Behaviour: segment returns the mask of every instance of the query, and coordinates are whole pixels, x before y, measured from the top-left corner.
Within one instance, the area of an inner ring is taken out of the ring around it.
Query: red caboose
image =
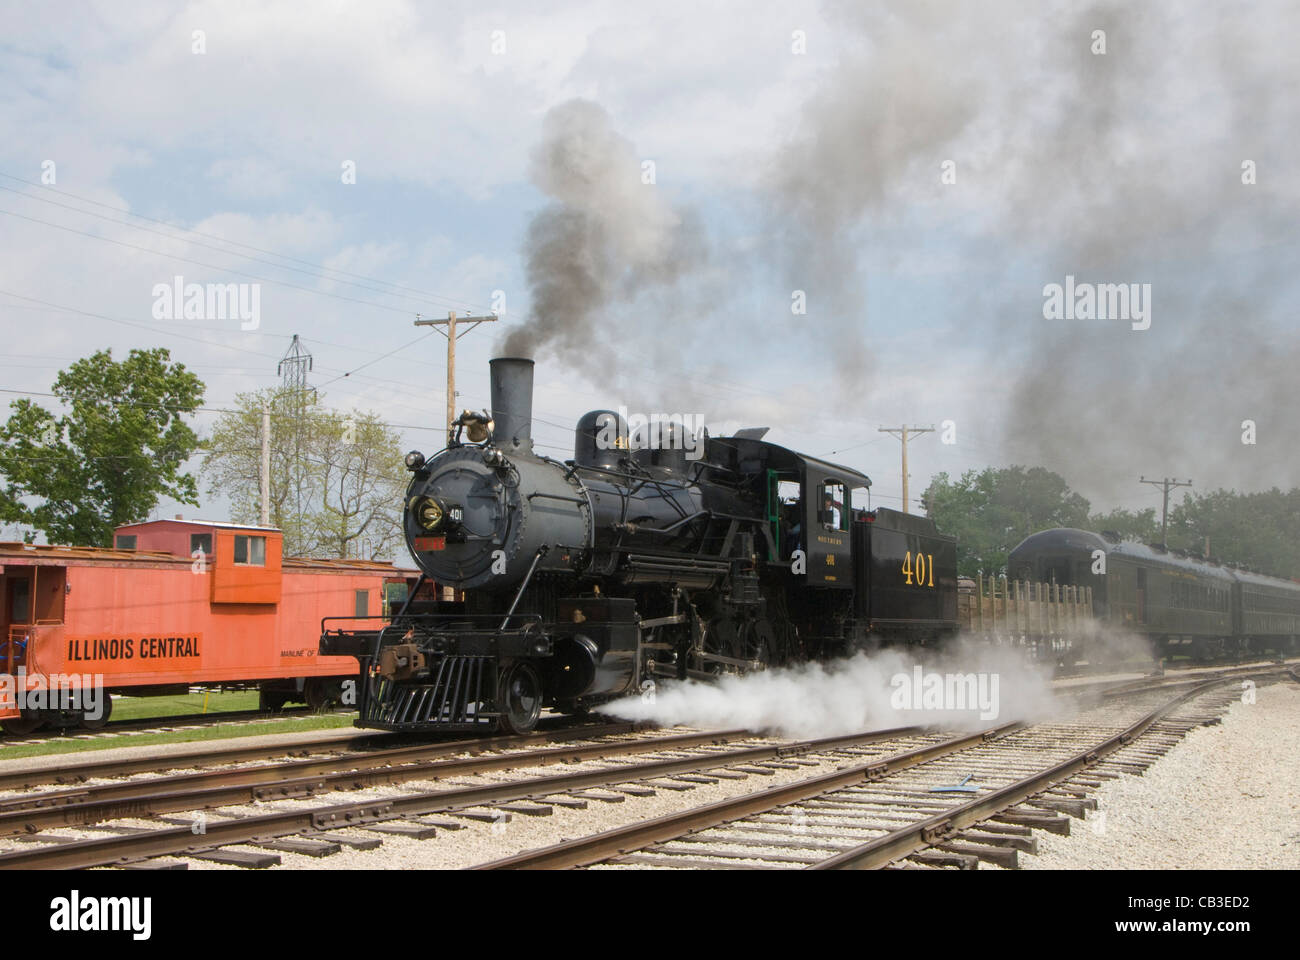
[[[195,685],[260,687],[264,705],[274,707],[294,699],[318,706],[338,697],[345,682],[354,681],[359,669],[355,658],[318,655],[321,618],[386,616],[389,590],[403,594],[415,575],[383,561],[281,559],[282,534],[275,529],[177,519],[129,525],[117,529],[114,549],[0,543],[0,720],[10,732],[27,732],[44,723],[102,725],[111,709],[111,694],[169,693]],[[376,622],[356,620],[357,625],[374,627]]]

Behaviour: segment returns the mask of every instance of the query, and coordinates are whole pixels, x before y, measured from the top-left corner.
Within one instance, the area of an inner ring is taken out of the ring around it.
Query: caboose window
[[[355,590],[355,615],[358,617],[364,617],[368,616],[369,594],[369,590]]]
[[[212,536],[209,532],[203,534],[192,534],[190,538],[190,551],[191,555],[200,550],[205,554],[212,554]]]
[[[116,548],[122,550],[136,550],[137,539],[136,535],[118,535],[116,538]]]
[[[237,564],[265,566],[266,538],[261,536],[235,535],[234,562]]]

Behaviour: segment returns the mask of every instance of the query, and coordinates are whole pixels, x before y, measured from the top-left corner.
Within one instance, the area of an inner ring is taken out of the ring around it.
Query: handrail
[[[15,667],[25,664],[28,645],[32,639],[33,624],[10,624],[5,641],[5,672],[10,675],[14,674]],[[21,656],[15,656],[17,651],[21,651]]]

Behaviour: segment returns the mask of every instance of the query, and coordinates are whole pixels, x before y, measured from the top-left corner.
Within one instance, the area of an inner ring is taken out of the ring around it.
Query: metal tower
[[[289,391],[300,392],[307,390],[306,377],[307,372],[312,369],[312,356],[299,339],[296,333],[284,356],[277,366],[277,374],[282,376],[282,387]]]

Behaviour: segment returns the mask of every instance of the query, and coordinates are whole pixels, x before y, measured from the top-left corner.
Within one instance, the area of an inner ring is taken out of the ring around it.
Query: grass
[[[164,716],[255,710],[259,707],[259,693],[255,690],[239,691],[219,691],[192,693],[181,696],[124,697],[114,696],[112,720],[120,721],[141,720]]]
[[[204,742],[245,737],[350,727],[356,716],[353,712],[293,717],[261,723],[219,724],[200,726],[172,732],[152,734],[144,733],[89,739],[77,739],[73,736],[30,744],[9,746],[0,741],[0,760],[59,754],[89,752],[118,748],[193,742]],[[158,715],[170,715],[181,711],[171,710]]]

